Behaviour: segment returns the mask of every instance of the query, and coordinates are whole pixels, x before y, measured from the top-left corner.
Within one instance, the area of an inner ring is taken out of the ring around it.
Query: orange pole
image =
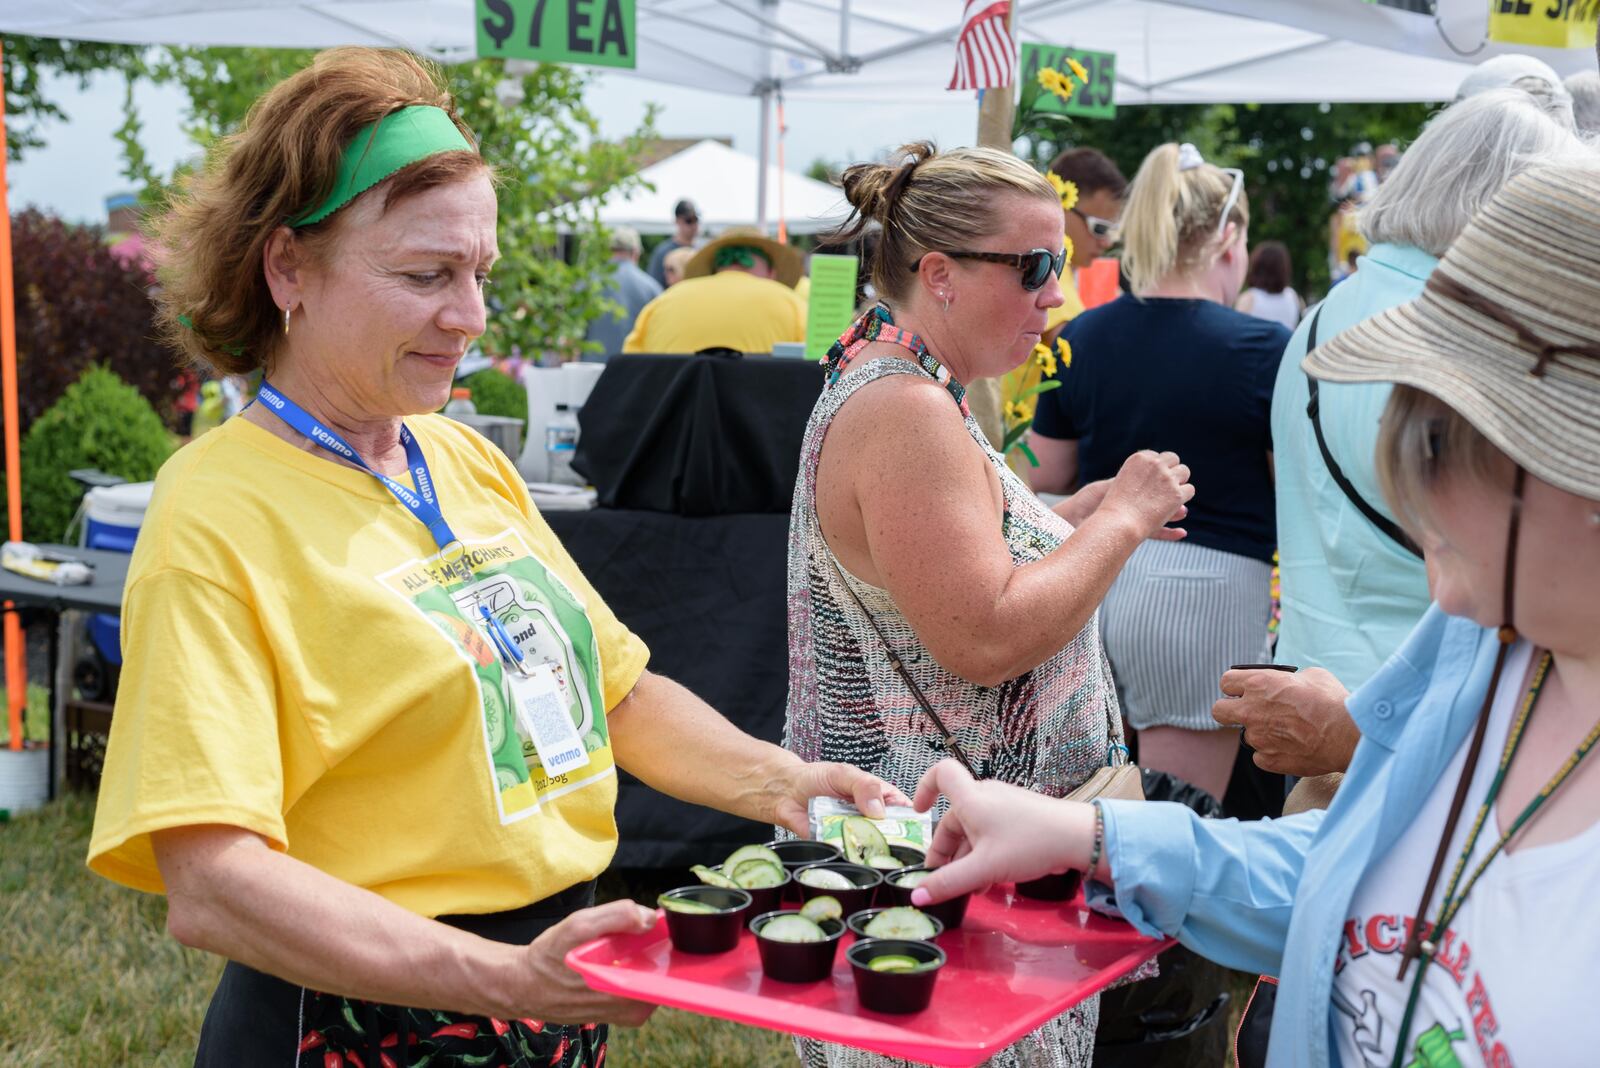
[[[12,249],[6,170],[4,97],[0,93],[0,395],[3,399],[4,449],[7,490],[8,536],[13,542],[22,540],[18,395]],[[23,739],[23,714],[26,704],[26,662],[23,633],[15,611],[6,611],[4,618],[4,644],[8,706],[9,748],[20,751]],[[4,43],[0,37],[0,65],[4,64]]]
[[[777,187],[778,217],[777,238],[780,243],[788,244],[788,237],[784,199],[784,176],[785,161],[784,144],[786,129],[784,114],[783,98],[780,91],[776,99],[778,133],[777,142],[777,156],[778,172]]]

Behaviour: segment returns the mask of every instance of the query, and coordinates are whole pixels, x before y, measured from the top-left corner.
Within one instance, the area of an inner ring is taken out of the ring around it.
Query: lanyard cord
[[[1395,1052],[1395,1066],[1401,1065],[1425,974],[1437,951],[1434,937],[1445,932],[1458,914],[1476,883],[1509,842],[1531,821],[1560,786],[1567,781],[1600,739],[1600,720],[1595,724],[1581,743],[1527,805],[1474,869],[1458,893],[1457,887],[1504,782],[1511,763],[1522,742],[1526,726],[1541,693],[1553,661],[1552,655],[1546,651],[1539,662],[1525,698],[1508,736],[1495,776],[1481,805],[1441,901],[1439,919],[1429,927],[1420,944],[1419,964],[1401,1024]],[[1415,926],[1420,933],[1425,922],[1420,914]]]

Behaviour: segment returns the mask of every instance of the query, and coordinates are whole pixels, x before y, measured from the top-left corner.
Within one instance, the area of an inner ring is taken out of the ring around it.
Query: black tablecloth
[[[90,583],[73,586],[60,586],[0,569],[0,601],[10,601],[19,605],[43,607],[52,611],[81,610],[120,614],[127,569],[131,556],[125,553],[42,543],[42,549],[68,556],[92,565],[93,571]]]
[[[651,512],[599,509],[586,512],[547,512],[545,518],[613,612],[651,648],[651,669],[686,686],[748,733],[772,742],[780,742],[787,691],[786,595],[787,515],[739,515],[693,518]],[[666,798],[623,772],[617,809],[621,841],[615,862],[619,867],[684,867],[696,863],[716,863],[737,845],[771,838],[771,828]],[[678,757],[693,762],[693,752]]]
[[[824,380],[816,362],[756,356],[619,355],[610,360],[580,412],[580,438],[573,466],[596,487],[601,508],[638,509],[694,516],[789,512],[804,430]]]

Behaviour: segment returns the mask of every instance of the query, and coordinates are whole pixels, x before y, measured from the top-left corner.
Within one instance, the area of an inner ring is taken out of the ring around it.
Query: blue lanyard
[[[263,380],[256,397],[289,427],[316,444],[357,465],[381,482],[428,530],[443,555],[464,549],[443,516],[437,501],[428,464],[419,444],[407,428],[401,424],[400,437],[416,487],[416,492],[370,467],[342,437],[321,425],[303,409]]]

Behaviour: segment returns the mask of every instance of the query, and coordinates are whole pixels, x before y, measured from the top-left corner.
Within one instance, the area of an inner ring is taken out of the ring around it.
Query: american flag
[[[952,90],[970,90],[1009,86],[1014,83],[1017,60],[1017,47],[1006,23],[1011,0],[965,0],[962,23],[956,44],[955,68],[948,88]]]

